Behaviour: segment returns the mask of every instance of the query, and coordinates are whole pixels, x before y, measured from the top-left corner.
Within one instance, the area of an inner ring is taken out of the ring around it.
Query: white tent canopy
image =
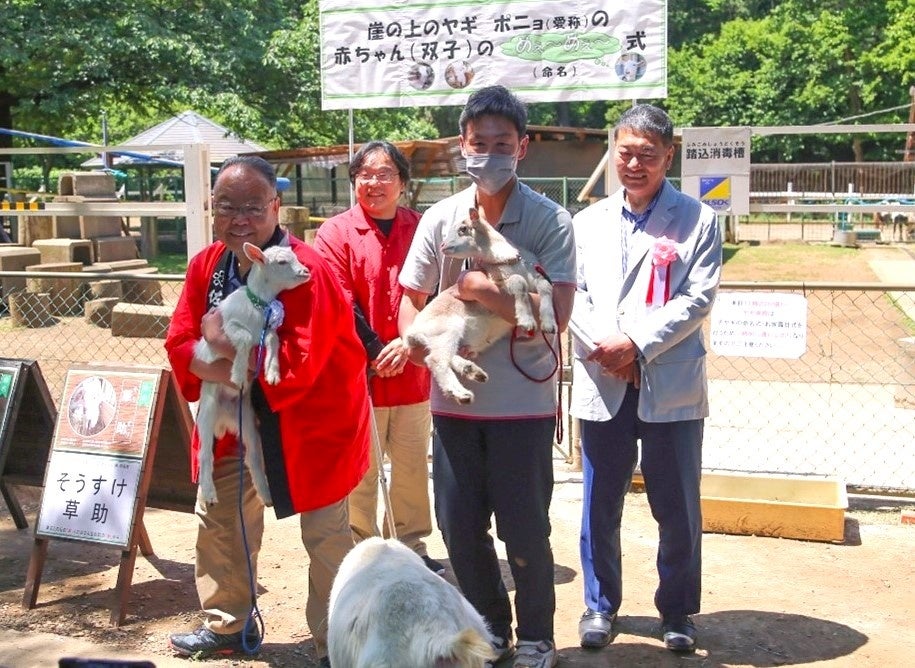
[[[268,149],[257,143],[241,139],[219,124],[193,111],[188,110],[162,122],[123,142],[122,145],[134,147],[190,144],[208,144],[210,163],[216,165],[221,164],[225,159],[242,153],[261,152]],[[147,154],[153,158],[160,158],[180,162],[184,159],[180,150],[151,151]],[[140,157],[116,156],[113,160],[113,167],[146,164]],[[101,159],[97,157],[82,163],[83,168],[99,168],[103,165]]]

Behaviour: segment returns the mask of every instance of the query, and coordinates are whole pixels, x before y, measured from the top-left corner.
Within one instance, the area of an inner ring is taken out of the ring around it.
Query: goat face
[[[468,216],[452,228],[444,239],[441,246],[442,253],[447,256],[462,259],[476,259],[484,263],[503,264],[520,261],[522,255],[508,241],[491,226],[482,220],[475,208],[470,208]]]
[[[245,242],[243,249],[245,254],[253,263],[252,269],[264,274],[267,284],[274,295],[284,290],[293,288],[310,280],[310,272],[298,259],[292,249],[287,246],[272,246],[263,250],[252,244]]]

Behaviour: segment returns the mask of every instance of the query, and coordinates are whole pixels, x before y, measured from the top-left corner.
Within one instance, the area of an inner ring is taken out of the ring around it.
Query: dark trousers
[[[702,526],[700,503],[701,450],[704,420],[657,423],[642,422],[637,416],[638,391],[630,384],[618,414],[612,420],[601,422],[584,420],[580,422],[583,459],[584,496],[580,546],[586,606],[592,610],[613,613],[619,609],[622,599],[622,575],[620,531],[624,502],[637,461],[637,439],[641,439],[641,469],[652,514],[659,527],[659,545],[657,556],[659,582],[654,603],[663,617],[697,613],[700,608],[701,586],[701,548]]]
[[[509,565],[515,584],[515,607],[517,618],[517,638],[525,640],[552,640],[555,607],[554,564],[550,541],[549,511],[553,487],[552,448],[555,419],[493,420],[433,416],[433,479],[436,516],[455,576],[464,595],[489,624],[495,637],[511,638],[512,610],[492,538],[489,533],[491,517],[495,516],[497,537],[504,542]]]

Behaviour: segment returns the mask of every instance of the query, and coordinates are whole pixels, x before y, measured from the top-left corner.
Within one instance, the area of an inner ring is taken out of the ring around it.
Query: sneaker
[[[662,630],[663,638],[666,648],[672,651],[679,652],[685,652],[694,650],[697,633],[695,626],[690,617],[686,616],[678,616],[674,617],[666,617],[662,619]]]
[[[516,649],[511,639],[507,639],[500,637],[494,636],[492,645],[495,656],[493,660],[484,663],[484,668],[492,668],[498,663],[511,657]]]
[[[169,647],[182,656],[192,656],[203,658],[212,655],[229,655],[237,653],[247,653],[242,641],[242,631],[230,634],[217,634],[204,626],[192,632],[171,635],[169,639]],[[256,648],[259,640],[259,636],[256,631],[248,634],[247,639],[249,648]]]
[[[610,643],[612,636],[612,626],[616,618],[616,613],[602,612],[596,611],[589,608],[581,617],[578,628],[581,648],[597,649],[604,647]]]
[[[420,555],[424,563],[429,570],[438,575],[442,575],[446,572],[445,566],[441,563],[431,558],[426,555]]]
[[[536,641],[529,641],[519,640],[515,650],[513,668],[552,668],[558,664],[558,656],[553,642],[548,640]]]

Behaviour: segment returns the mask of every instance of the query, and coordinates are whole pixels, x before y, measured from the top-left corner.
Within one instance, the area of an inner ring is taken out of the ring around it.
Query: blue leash
[[[247,536],[243,507],[243,481],[245,470],[245,447],[242,435],[242,391],[239,389],[238,414],[238,441],[240,454],[238,496],[237,500],[243,543],[245,550],[251,597],[251,607],[242,632],[242,647],[246,654],[253,655],[258,651],[263,643],[265,632],[265,624],[257,603],[256,584]],[[265,339],[269,329],[276,330],[283,321],[284,313],[282,304],[275,299],[265,307],[265,320],[260,337],[253,381],[258,379],[263,362],[265,347]],[[252,628],[257,630],[257,640],[253,645],[249,645],[248,636]]]

